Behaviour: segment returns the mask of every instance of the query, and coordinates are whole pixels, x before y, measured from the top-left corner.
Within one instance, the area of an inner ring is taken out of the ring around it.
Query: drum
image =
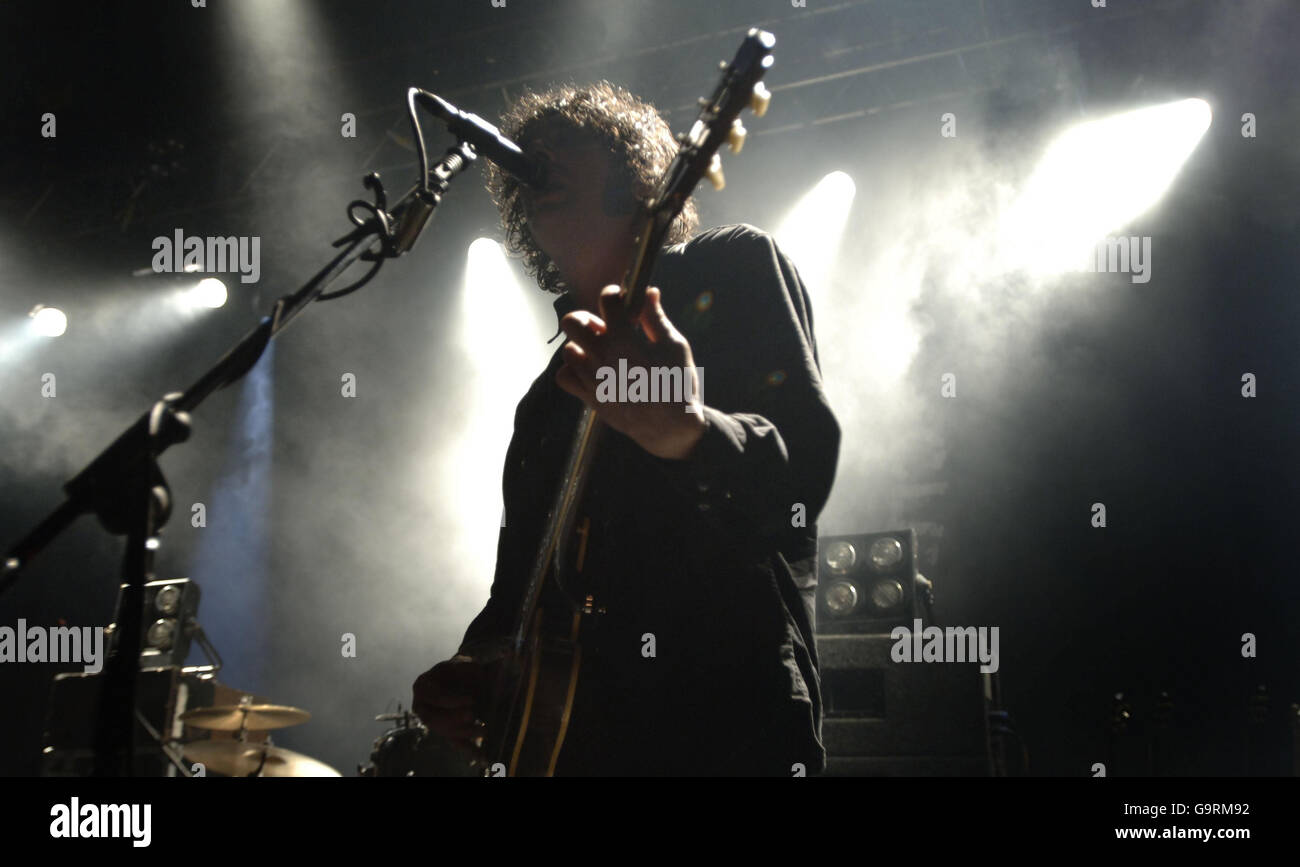
[[[471,777],[479,775],[459,752],[440,738],[430,734],[418,720],[404,715],[397,726],[385,732],[374,741],[369,766],[361,769],[361,775],[369,777]]]

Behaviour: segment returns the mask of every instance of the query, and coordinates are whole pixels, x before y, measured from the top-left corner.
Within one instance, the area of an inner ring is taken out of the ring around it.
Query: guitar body
[[[600,601],[580,589],[589,524],[577,520],[602,428],[591,408],[583,408],[538,552],[529,573],[505,655],[487,665],[491,691],[479,716],[488,722],[483,748],[487,776],[550,776],[555,773],[572,719],[582,661],[581,634],[583,617],[601,616]],[[732,63],[723,65],[722,78],[710,98],[700,100],[702,110],[690,131],[679,136],[680,150],[650,200],[644,202],[632,265],[621,283],[620,302],[630,311],[641,310],[653,263],[670,227],[701,178],[708,176],[718,190],[723,183],[718,151],[724,142],[738,152],[746,135],[738,117],[745,107],[764,115],[770,96],[760,80],[772,63],[773,35],[751,28]]]
[[[523,653],[510,655],[495,663],[496,671],[490,671],[489,682],[494,683],[494,694],[488,698],[490,709],[480,715],[491,721],[483,752],[492,759],[486,773],[493,776],[553,776],[569,727],[581,664],[580,634],[582,613],[537,607]]]

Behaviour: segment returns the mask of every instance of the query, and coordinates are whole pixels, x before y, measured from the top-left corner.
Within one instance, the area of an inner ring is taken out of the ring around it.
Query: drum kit
[[[203,773],[231,777],[341,777],[337,770],[315,759],[271,744],[268,737],[260,743],[248,741],[249,733],[260,736],[269,731],[300,724],[310,719],[310,713],[296,707],[252,703],[251,697],[245,696],[239,704],[193,709],[180,715],[181,722],[196,728],[234,734],[234,739],[212,739],[192,741],[181,746],[181,752],[187,760],[203,765]]]
[[[341,777],[337,770],[311,757],[271,744],[267,732],[307,722],[311,713],[296,707],[254,703],[251,696],[244,696],[238,704],[227,704],[188,710],[179,719],[190,727],[232,735],[228,740],[220,735],[179,745],[182,755],[190,762],[202,765],[202,774],[231,777]],[[375,721],[397,723],[373,742],[369,765],[358,766],[359,775],[365,777],[479,776],[450,745],[432,735],[411,711],[402,711],[400,705],[397,712],[377,715]]]
[[[374,741],[369,765],[357,767],[362,777],[462,777],[481,776],[453,747],[430,733],[412,711],[402,711],[400,705],[397,712],[377,715],[374,720],[381,722],[396,722],[395,726],[384,733]]]

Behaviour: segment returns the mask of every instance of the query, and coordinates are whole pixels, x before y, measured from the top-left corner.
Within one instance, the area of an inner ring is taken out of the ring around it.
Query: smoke
[[[859,217],[841,249],[831,279],[824,288],[813,287],[817,336],[828,394],[844,433],[837,483],[823,521],[824,533],[852,532],[902,521],[904,489],[936,478],[949,451],[940,418],[946,374],[956,378],[947,385],[960,397],[975,379],[1004,369],[1009,345],[1037,326],[1033,297],[1055,281],[1014,278],[999,238],[1004,216],[1014,197],[1017,168],[1004,157],[989,159],[980,148],[967,148],[961,158],[918,159],[909,164],[868,163],[869,175],[858,175],[860,211],[870,210],[875,219]]]

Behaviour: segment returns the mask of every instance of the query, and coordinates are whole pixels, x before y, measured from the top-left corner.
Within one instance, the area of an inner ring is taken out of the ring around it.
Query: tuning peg
[[[762,81],[755,83],[751,95],[750,106],[756,116],[761,117],[765,115],[771,100],[771,94]]]
[[[720,156],[715,152],[712,156],[708,167],[705,173],[715,190],[721,191],[725,185],[725,179],[722,168]]]
[[[733,121],[729,134],[729,144],[733,153],[739,153],[742,149],[748,132],[738,117]]]

